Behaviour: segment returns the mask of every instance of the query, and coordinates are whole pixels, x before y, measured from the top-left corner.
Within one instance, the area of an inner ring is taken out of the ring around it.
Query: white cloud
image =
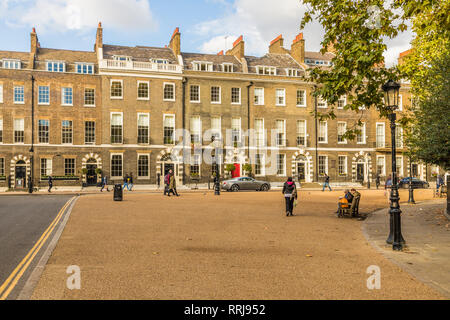
[[[220,52],[222,50],[226,51],[232,48],[232,43],[240,36],[236,35],[221,35],[212,38],[201,45],[200,51],[204,53],[210,53],[212,54]]]
[[[282,33],[288,50],[293,39],[300,31],[304,33],[306,51],[319,51],[324,32],[322,26],[316,21],[307,24],[304,30],[299,30],[301,20],[306,10],[306,6],[299,0],[234,0],[234,3],[225,6],[224,13],[221,17],[198,24],[194,28],[196,36],[204,38],[203,43],[199,46],[199,50],[206,53],[217,52],[224,48],[224,36],[229,34],[228,48],[237,37],[232,35],[243,35],[246,43],[246,54],[253,55],[263,55],[268,52],[268,48],[270,41]],[[413,34],[409,31],[401,34],[395,39],[386,41],[388,49],[385,54],[386,64],[390,66],[396,63],[399,53],[408,49]]]
[[[36,27],[38,31],[44,33],[50,31],[56,31],[63,32],[71,30],[81,31],[85,31],[96,27],[99,21],[109,28],[113,29],[130,30],[143,28],[154,30],[157,28],[157,23],[150,9],[149,1],[145,0],[39,0],[35,1],[25,0],[0,0],[0,8],[2,8],[4,19],[8,25],[14,25]]]

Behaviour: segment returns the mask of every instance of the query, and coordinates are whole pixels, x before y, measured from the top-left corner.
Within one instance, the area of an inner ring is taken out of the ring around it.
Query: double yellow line
[[[61,219],[66,209],[73,201],[77,197],[72,197],[61,209],[58,214],[36,243],[33,247],[28,253],[25,257],[14,270],[7,279],[0,287],[0,300],[5,300],[17,284],[20,279],[36,255],[42,247]]]

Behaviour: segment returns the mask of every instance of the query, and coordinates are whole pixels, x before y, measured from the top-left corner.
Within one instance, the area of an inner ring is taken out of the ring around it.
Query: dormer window
[[[76,72],[80,74],[94,74],[94,64],[88,63],[76,63]]]
[[[194,62],[192,63],[193,67],[193,70],[196,71],[213,71],[213,63],[211,62]]]
[[[132,61],[132,58],[128,56],[116,55],[114,55],[113,58],[113,60],[120,61]]]
[[[233,72],[233,64],[231,63],[223,63],[222,66],[222,71],[225,72],[229,72],[229,73]]]
[[[65,63],[60,61],[47,61],[47,71],[52,72],[65,72]]]
[[[258,74],[271,75],[276,75],[276,67],[264,66],[258,66],[257,65],[256,70]]]
[[[153,63],[160,64],[167,64],[170,62],[166,59],[151,59],[152,64]]]
[[[16,59],[3,59],[3,68],[6,69],[21,69],[21,61]]]
[[[287,76],[294,77],[300,77],[301,73],[302,72],[298,69],[293,69],[290,68],[286,69],[286,72]]]

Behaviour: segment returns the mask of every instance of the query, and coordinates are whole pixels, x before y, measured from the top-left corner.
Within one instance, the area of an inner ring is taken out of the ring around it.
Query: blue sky
[[[246,43],[246,55],[262,55],[266,53],[270,41],[282,33],[285,39],[285,47],[289,48],[292,39],[300,32],[299,27],[300,21],[305,9],[299,0],[175,0],[169,2],[164,0],[0,0],[0,50],[29,51],[29,34],[32,27],[36,27],[39,39],[42,47],[81,50],[92,50],[95,39],[95,33],[98,21],[102,21],[104,31],[104,44],[162,46],[167,45],[174,29],[179,26],[182,36],[182,52],[195,52],[216,53],[225,48],[229,48],[234,40],[242,34]],[[303,30],[306,41],[306,50],[318,52],[323,32],[319,23],[311,23]],[[385,55],[388,63],[394,62],[399,53],[409,48],[410,32],[388,42],[389,50]]]

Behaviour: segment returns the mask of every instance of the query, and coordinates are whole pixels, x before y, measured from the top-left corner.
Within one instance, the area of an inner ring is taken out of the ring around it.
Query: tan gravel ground
[[[300,205],[294,209],[295,217],[286,217],[284,213],[284,200],[280,192],[260,192],[223,193],[219,198],[210,193],[187,193],[178,198],[159,195],[126,193],[124,202],[112,202],[112,194],[87,195],[80,198],[33,294],[32,299],[444,299],[438,292],[415,279],[375,251],[366,241],[361,231],[361,222],[354,219],[337,219],[334,214],[338,197],[343,192],[300,191]],[[387,206],[384,190],[362,191],[361,211],[366,213]],[[81,290],[66,289],[67,268],[70,264],[81,267]],[[368,290],[366,270],[371,264],[381,267],[381,290]],[[416,202],[433,196],[431,189],[415,192]],[[407,193],[401,190],[401,199],[407,199]]]

